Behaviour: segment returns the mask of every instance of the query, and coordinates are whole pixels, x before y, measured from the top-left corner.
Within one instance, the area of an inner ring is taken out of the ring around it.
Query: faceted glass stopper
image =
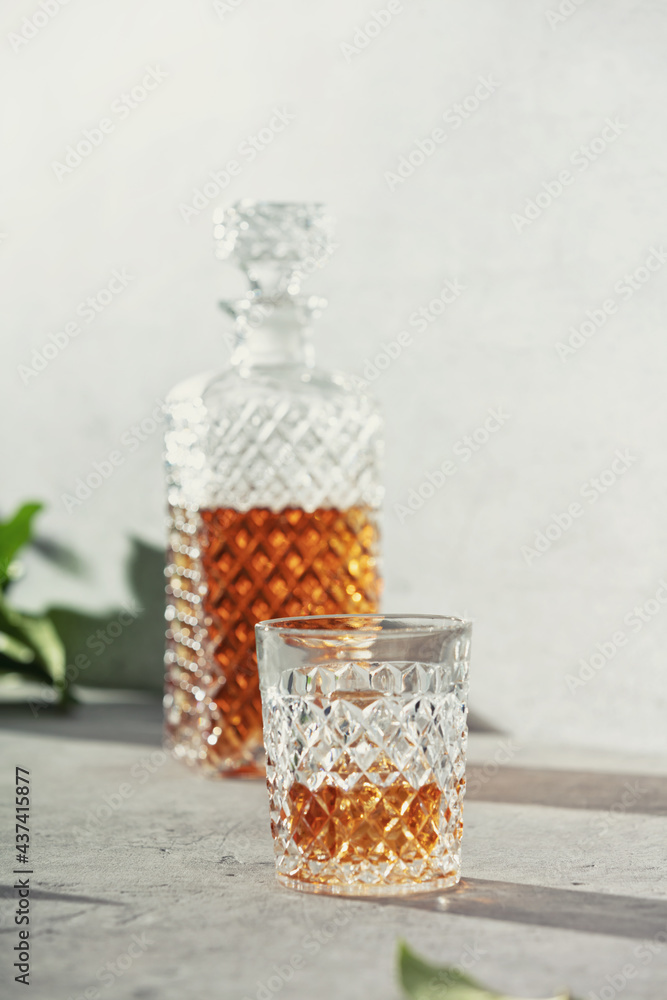
[[[267,298],[298,294],[302,278],[324,264],[333,250],[333,218],[321,203],[283,203],[243,200],[230,206],[218,208],[213,215],[216,256],[220,259],[234,261],[247,275],[253,292]]]

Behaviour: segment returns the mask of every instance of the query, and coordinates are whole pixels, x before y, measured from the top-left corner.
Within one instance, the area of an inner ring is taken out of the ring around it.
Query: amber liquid
[[[399,772],[386,754],[381,753],[364,774],[345,751],[331,769],[337,780],[321,784],[313,791],[297,780],[289,789],[280,812],[280,829],[273,829],[274,837],[287,841],[297,848],[298,854],[291,853],[292,863],[288,877],[300,881],[332,886],[348,884],[356,872],[367,871],[377,865],[383,866],[383,879],[386,885],[429,881],[450,876],[443,850],[443,829],[449,829],[455,840],[460,841],[462,829],[460,802],[465,784],[464,777],[445,792],[434,779],[417,788]],[[336,694],[358,704],[365,699],[357,692]],[[458,817],[453,825],[450,804],[454,804]]]
[[[349,793],[332,784],[320,787],[317,792],[311,792],[304,784],[294,783],[288,794],[291,816],[291,838],[308,862],[335,862],[339,864],[369,864],[418,861],[432,852],[438,842],[440,822],[441,790],[433,781],[416,790],[401,776],[386,787],[381,787],[368,780],[359,781]],[[304,880],[304,869],[295,876]],[[313,879],[308,873],[305,880]]]
[[[227,508],[200,510],[199,544],[203,588],[202,607],[207,669],[210,675],[208,710],[211,731],[202,733],[208,765],[223,773],[262,774],[262,717],[253,626],[260,620],[279,617],[321,614],[376,612],[378,608],[380,585],[376,563],[378,536],[375,511],[361,506],[345,510],[288,508],[277,513],[263,507],[241,512]]]

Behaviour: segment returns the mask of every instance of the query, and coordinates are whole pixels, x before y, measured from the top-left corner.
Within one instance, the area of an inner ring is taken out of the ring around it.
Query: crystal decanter
[[[379,477],[382,426],[377,406],[352,377],[314,368],[309,326],[325,304],[322,299],[300,294],[301,280],[324,263],[333,252],[330,217],[321,204],[242,202],[215,213],[216,254],[242,268],[250,288],[242,297],[220,303],[233,322],[233,349],[230,364],[219,373],[201,375],[177,385],[168,396],[166,446],[169,516],[167,570],[165,728],[167,745],[178,756],[214,775],[257,775],[265,773],[261,710],[253,625],[264,619],[311,614],[377,612],[381,585],[378,563],[378,516],[382,493]]]

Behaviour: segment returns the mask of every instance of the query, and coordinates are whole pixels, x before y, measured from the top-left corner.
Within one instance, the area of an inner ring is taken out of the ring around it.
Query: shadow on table
[[[76,705],[66,713],[52,706],[41,708],[37,718],[29,705],[17,704],[0,704],[0,730],[20,732],[34,735],[72,739],[111,741],[160,747],[162,740],[162,701],[157,697],[155,699],[120,703]]]
[[[38,900],[57,901],[62,903],[79,904],[87,904],[111,906],[120,906],[124,904],[115,901],[81,895],[48,891],[34,888],[30,886],[30,898]],[[16,901],[16,887],[13,885],[0,885],[0,899],[8,899]],[[13,924],[5,930],[14,930]]]
[[[444,893],[371,901],[386,906],[404,906],[450,914],[637,939],[650,939],[660,935],[667,939],[667,901],[650,900],[617,895],[470,878],[463,880],[457,887]]]
[[[599,772],[532,767],[496,767],[492,773],[487,767],[469,764],[467,768],[467,800],[518,805],[528,805],[558,808],[598,810],[618,814],[638,814],[667,817],[667,777],[659,775]]]
[[[162,706],[160,697],[143,696],[142,700],[77,705],[64,712],[52,706],[40,707],[37,717],[31,706],[18,703],[0,704],[0,729],[53,737],[58,736],[73,739],[112,741],[155,746],[160,746],[162,739]],[[471,732],[499,733],[492,725],[474,713],[470,713],[469,726]]]

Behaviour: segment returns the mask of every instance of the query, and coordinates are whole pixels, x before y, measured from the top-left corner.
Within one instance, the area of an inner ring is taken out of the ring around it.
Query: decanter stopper
[[[335,248],[333,241],[333,219],[325,206],[319,203],[279,203],[249,200],[242,200],[230,206],[218,208],[214,213],[214,237],[216,244],[216,255],[220,260],[233,260],[248,278],[251,294],[261,298],[275,300],[285,295],[293,296],[298,295],[303,278],[324,264]]]

